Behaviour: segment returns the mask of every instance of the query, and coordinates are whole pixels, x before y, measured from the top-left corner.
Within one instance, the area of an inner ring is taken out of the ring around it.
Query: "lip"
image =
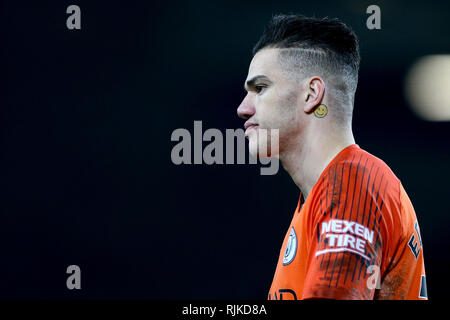
[[[258,124],[251,122],[246,122],[244,125],[245,131],[245,135],[246,135],[252,130],[257,128],[258,126]]]
[[[257,126],[257,124],[252,122],[247,121],[246,123],[245,121],[244,128],[247,129],[252,126]]]

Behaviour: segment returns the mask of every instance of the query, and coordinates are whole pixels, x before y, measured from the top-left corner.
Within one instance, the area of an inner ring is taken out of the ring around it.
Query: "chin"
[[[253,136],[249,137],[249,151],[250,155],[254,157],[255,158],[259,158],[258,151],[257,138],[254,134]]]
[[[268,158],[278,158],[279,154],[278,149],[278,140],[271,139],[267,139],[267,136],[263,135],[259,135],[253,134],[249,139],[249,153],[254,157],[259,159]],[[276,142],[276,144],[272,145],[272,142]]]

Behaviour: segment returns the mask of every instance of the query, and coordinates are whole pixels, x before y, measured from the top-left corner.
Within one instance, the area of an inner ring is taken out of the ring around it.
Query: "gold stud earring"
[[[314,114],[315,116],[319,118],[322,118],[326,116],[328,112],[326,105],[322,104],[321,104],[315,109]]]

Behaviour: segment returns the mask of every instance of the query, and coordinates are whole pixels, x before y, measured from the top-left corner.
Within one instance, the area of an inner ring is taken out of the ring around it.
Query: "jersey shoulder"
[[[399,199],[400,195],[400,187],[401,183],[399,179],[387,164],[380,158],[360,148],[357,146],[343,151],[331,162],[323,173],[322,182],[326,182],[329,188],[330,182],[334,184],[338,181],[357,184],[361,184],[360,191],[374,191],[379,191],[386,195]]]
[[[315,187],[312,201],[317,209],[313,212],[333,212],[333,216],[348,216],[364,223],[368,222],[367,217],[374,217],[370,212],[376,213],[379,219],[386,219],[390,225],[400,223],[401,207],[401,182],[388,165],[380,158],[362,149],[356,144],[340,152],[330,163],[319,178]]]

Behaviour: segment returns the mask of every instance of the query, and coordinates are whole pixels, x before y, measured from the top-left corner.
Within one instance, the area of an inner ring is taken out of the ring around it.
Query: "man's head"
[[[272,19],[254,48],[253,56],[245,86],[248,93],[237,110],[240,117],[248,120],[247,124],[257,124],[247,130],[246,134],[250,142],[250,151],[254,156],[258,155],[258,146],[267,142],[265,137],[257,139],[258,129],[279,129],[279,143],[280,153],[289,148],[291,144],[301,143],[302,132],[320,121],[337,129],[351,127],[353,104],[357,83],[360,58],[357,38],[351,29],[336,19],[318,19],[295,15],[277,15]],[[322,104],[326,105],[328,114],[322,118],[313,113]]]

